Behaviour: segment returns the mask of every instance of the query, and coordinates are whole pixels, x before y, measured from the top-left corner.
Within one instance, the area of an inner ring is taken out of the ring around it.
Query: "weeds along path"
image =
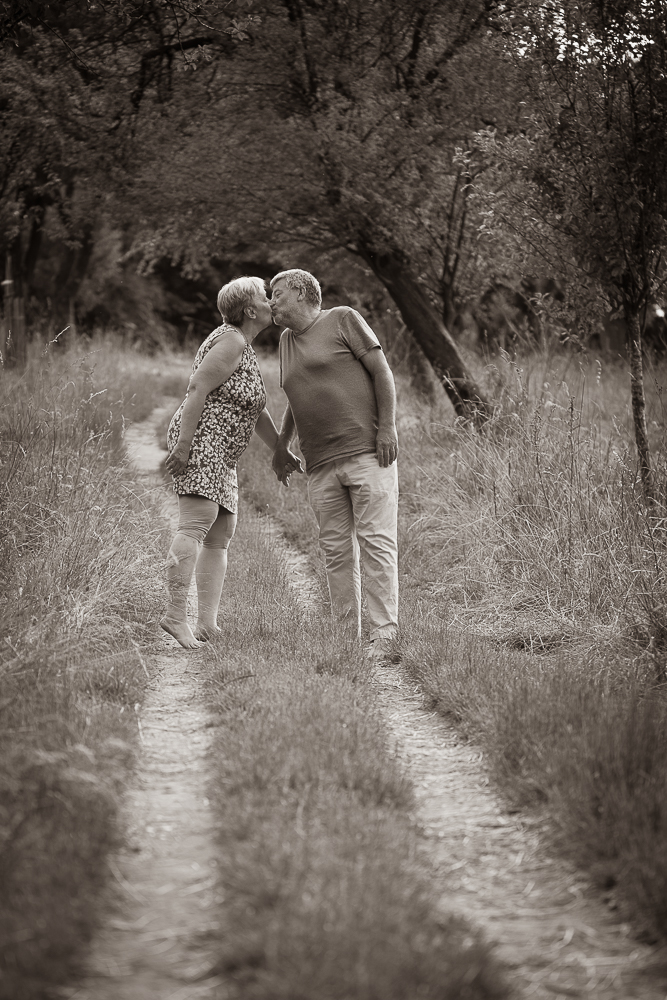
[[[551,856],[538,826],[526,816],[509,813],[490,785],[480,750],[465,742],[454,727],[440,715],[425,710],[423,693],[398,665],[375,668],[373,679],[393,750],[405,766],[414,786],[418,806],[416,819],[433,879],[439,884],[443,915],[453,913],[482,929],[508,970],[508,979],[518,998],[588,997],[597,1000],[667,1000],[667,980],[651,969],[653,951],[632,938],[629,926],[621,923],[580,873],[560,858]],[[293,549],[274,525],[270,530],[291,568],[291,578],[306,605],[314,609],[314,589],[306,558]]]
[[[537,829],[525,817],[508,814],[488,782],[481,753],[461,740],[454,727],[440,717],[423,710],[423,696],[395,665],[376,671],[377,692],[397,753],[405,763],[415,787],[423,842],[435,878],[442,883],[442,910],[462,915],[485,931],[488,941],[496,942],[498,957],[508,966],[508,979],[521,998],[588,997],[597,1000],[666,1000],[667,984],[660,984],[650,970],[652,951],[629,937],[629,928],[618,921],[580,874],[561,859],[550,856]]]
[[[215,855],[212,842],[212,822],[206,796],[206,757],[212,731],[199,694],[197,655],[185,655],[175,641],[165,637],[165,652],[157,657],[154,681],[139,715],[141,747],[134,783],[128,791],[125,807],[129,836],[128,848],[111,862],[120,893],[115,914],[94,941],[85,977],[78,987],[61,992],[72,1000],[192,1000],[212,997],[220,979],[206,975],[212,964],[207,944],[217,907]],[[155,429],[164,416],[165,408],[125,432],[129,453],[147,489],[155,486],[162,453],[155,443]],[[175,523],[177,505],[166,493],[165,514]]]

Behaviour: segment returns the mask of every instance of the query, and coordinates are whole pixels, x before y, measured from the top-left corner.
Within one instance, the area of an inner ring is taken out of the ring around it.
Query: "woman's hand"
[[[303,473],[302,465],[300,460],[283,442],[279,441],[275,450],[272,462],[272,468],[280,482],[285,486],[289,486],[290,477],[293,472]]]
[[[190,450],[190,445],[178,441],[175,447],[168,456],[165,462],[166,467],[171,475],[180,475],[185,471],[188,461]]]

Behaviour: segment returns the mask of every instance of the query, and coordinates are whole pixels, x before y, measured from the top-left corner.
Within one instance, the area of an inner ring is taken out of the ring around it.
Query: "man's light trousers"
[[[309,499],[319,525],[319,541],[325,555],[326,571],[333,613],[336,618],[349,624],[359,636],[361,632],[361,589],[360,556],[364,575],[365,594],[370,622],[370,640],[395,634],[398,622],[397,511],[398,505],[398,480],[396,462],[386,468],[381,468],[374,454],[363,454],[329,462],[313,470],[308,477]]]

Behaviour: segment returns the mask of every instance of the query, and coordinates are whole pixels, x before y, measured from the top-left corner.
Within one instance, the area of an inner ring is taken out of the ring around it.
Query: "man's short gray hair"
[[[270,285],[272,290],[277,281],[284,279],[287,288],[293,288],[304,292],[305,300],[308,304],[319,308],[322,302],[321,287],[317,279],[310,273],[304,270],[298,269],[291,269],[279,273],[272,278]]]
[[[244,276],[233,280],[224,285],[218,293],[217,304],[224,322],[237,326],[243,322],[245,308],[253,304],[256,296],[265,293],[265,283],[261,278]]]

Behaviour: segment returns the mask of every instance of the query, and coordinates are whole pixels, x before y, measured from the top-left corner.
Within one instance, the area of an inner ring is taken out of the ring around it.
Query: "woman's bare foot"
[[[205,624],[200,622],[195,626],[194,633],[195,638],[203,642],[205,642],[213,639],[219,636],[222,632],[222,629],[216,625]]]
[[[201,644],[193,633],[188,623],[166,618],[159,623],[164,630],[178,641],[180,645],[187,649],[191,649],[200,648]]]

